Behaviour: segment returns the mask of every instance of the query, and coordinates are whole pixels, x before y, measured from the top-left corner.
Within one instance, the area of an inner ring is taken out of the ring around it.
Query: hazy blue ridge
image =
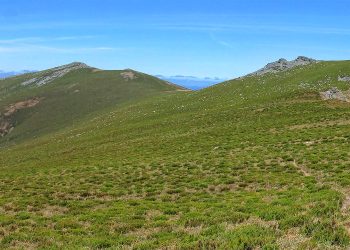
[[[0,69],[0,79],[1,79],[13,76],[29,73],[36,72],[34,71],[26,70],[16,71],[12,71],[8,72],[2,71]]]
[[[177,84],[192,90],[197,90],[211,86],[215,84],[220,83],[227,80],[227,79],[216,77],[205,77],[185,76],[180,75],[170,76],[157,75],[155,76],[163,80],[169,81],[169,82]]]

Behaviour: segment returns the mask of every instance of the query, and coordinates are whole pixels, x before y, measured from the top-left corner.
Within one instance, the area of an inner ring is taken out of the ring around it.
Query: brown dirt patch
[[[22,101],[12,104],[5,108],[5,111],[4,116],[7,117],[8,117],[12,115],[18,111],[23,109],[35,107],[36,105],[40,103],[41,99],[42,98],[35,98],[23,101]]]
[[[266,228],[278,228],[278,222],[276,221],[266,221],[261,219],[261,218],[256,217],[252,217],[240,223],[233,224],[229,223],[225,223],[225,228],[227,231],[231,231],[243,226],[251,225],[255,225]]]
[[[57,206],[46,206],[46,207],[40,210],[40,214],[41,214],[45,217],[52,217],[56,215],[62,215],[68,212],[68,208]]]
[[[38,249],[38,248],[37,244],[33,243],[34,242],[24,241],[15,240],[11,242],[11,243],[10,249],[22,249],[31,250]]]
[[[287,233],[277,240],[277,244],[280,248],[281,249],[289,249],[294,250],[292,249],[298,250],[296,249],[301,249],[302,246],[309,241],[309,239],[300,233],[298,228],[291,228]]]

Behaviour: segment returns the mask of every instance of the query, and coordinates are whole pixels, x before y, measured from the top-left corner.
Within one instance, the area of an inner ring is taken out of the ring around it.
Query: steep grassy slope
[[[272,75],[249,77],[231,81],[197,92],[172,93],[166,96],[158,96],[138,103],[109,110],[86,122],[77,123],[63,131],[26,142],[0,151],[0,229],[1,247],[77,248],[81,247],[123,249],[255,249],[344,249],[349,246],[350,166],[349,146],[350,118],[350,105],[344,102],[320,100],[319,92],[335,86],[343,90],[349,89],[349,82],[338,82],[338,76],[350,76],[350,61],[338,62],[323,62]]]
[[[0,81],[0,112],[5,110],[8,106],[25,101],[35,99],[40,101],[35,107],[20,109],[11,116],[11,122],[15,128],[6,136],[1,141],[12,141],[17,142],[26,138],[30,138],[60,129],[96,112],[101,112],[102,109],[111,107],[125,103],[135,101],[158,94],[165,93],[182,89],[181,87],[170,84],[151,76],[130,70],[118,71],[105,71],[91,68],[83,64],[75,63],[58,68],[36,73],[19,76]],[[70,69],[74,66],[73,70],[66,72],[61,70]]]

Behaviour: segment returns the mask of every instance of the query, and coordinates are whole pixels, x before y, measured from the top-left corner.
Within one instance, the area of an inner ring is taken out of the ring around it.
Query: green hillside
[[[8,135],[3,137],[0,141],[5,142],[17,142],[27,138],[31,138],[69,126],[81,119],[96,112],[100,112],[104,109],[131,102],[155,95],[183,89],[183,88],[166,82],[151,76],[131,70],[123,70],[108,71],[96,69],[80,63],[73,63],[71,64],[40,72],[28,74],[0,80],[0,112],[7,114],[5,109],[13,105],[19,104],[33,100],[38,102],[32,107],[23,107],[16,110],[8,117],[0,117],[0,123],[2,118],[9,121],[14,128]]]
[[[15,128],[9,135],[29,139],[0,150],[0,248],[91,249],[347,249],[350,245],[350,154],[349,150],[350,130],[350,103],[339,100],[322,100],[320,93],[336,87],[345,97],[350,86],[345,77],[350,76],[350,61],[317,62],[276,73],[250,76],[230,81],[196,92],[172,91],[165,95],[154,95],[150,98],[126,103],[97,112],[58,131],[34,138],[22,127]],[[100,73],[83,68],[59,84],[68,86],[90,74],[97,78]],[[73,96],[64,109],[72,107]],[[115,93],[103,92],[111,98]],[[113,75],[120,72],[102,72]],[[98,83],[91,88],[96,90]]]

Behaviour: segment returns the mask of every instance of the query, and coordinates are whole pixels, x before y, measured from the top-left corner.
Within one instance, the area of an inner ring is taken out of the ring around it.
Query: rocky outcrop
[[[3,118],[0,116],[0,137],[3,137],[9,133],[10,133],[13,128],[13,126],[10,121],[10,120]]]
[[[61,77],[62,77],[72,71],[85,68],[90,68],[89,66],[83,63],[82,63],[77,62],[65,65],[51,69],[32,75],[33,77],[21,83],[24,86],[32,85],[37,86],[41,86],[49,83]]]
[[[307,57],[301,56],[300,55],[297,59],[290,61],[287,60],[282,58],[275,62],[270,63],[268,64],[263,68],[259,70],[248,75],[249,76],[259,76],[264,75],[270,73],[276,73],[285,71],[299,66],[303,66],[318,62],[318,61]]]
[[[349,93],[344,93],[336,87],[334,87],[329,90],[324,92],[320,92],[320,95],[323,100],[339,100],[345,102],[350,102],[350,98]]]
[[[338,81],[343,82],[349,82],[350,84],[350,76],[338,76]]]
[[[129,80],[133,80],[137,78],[136,74],[134,72],[130,71],[126,71],[119,74],[124,78],[124,80],[128,81]]]
[[[0,136],[3,137],[9,133],[11,132],[14,127],[14,125],[13,116],[20,110],[34,107],[39,104],[42,99],[40,98],[33,98],[28,100],[22,101],[12,104],[5,108],[3,113],[0,113]]]

